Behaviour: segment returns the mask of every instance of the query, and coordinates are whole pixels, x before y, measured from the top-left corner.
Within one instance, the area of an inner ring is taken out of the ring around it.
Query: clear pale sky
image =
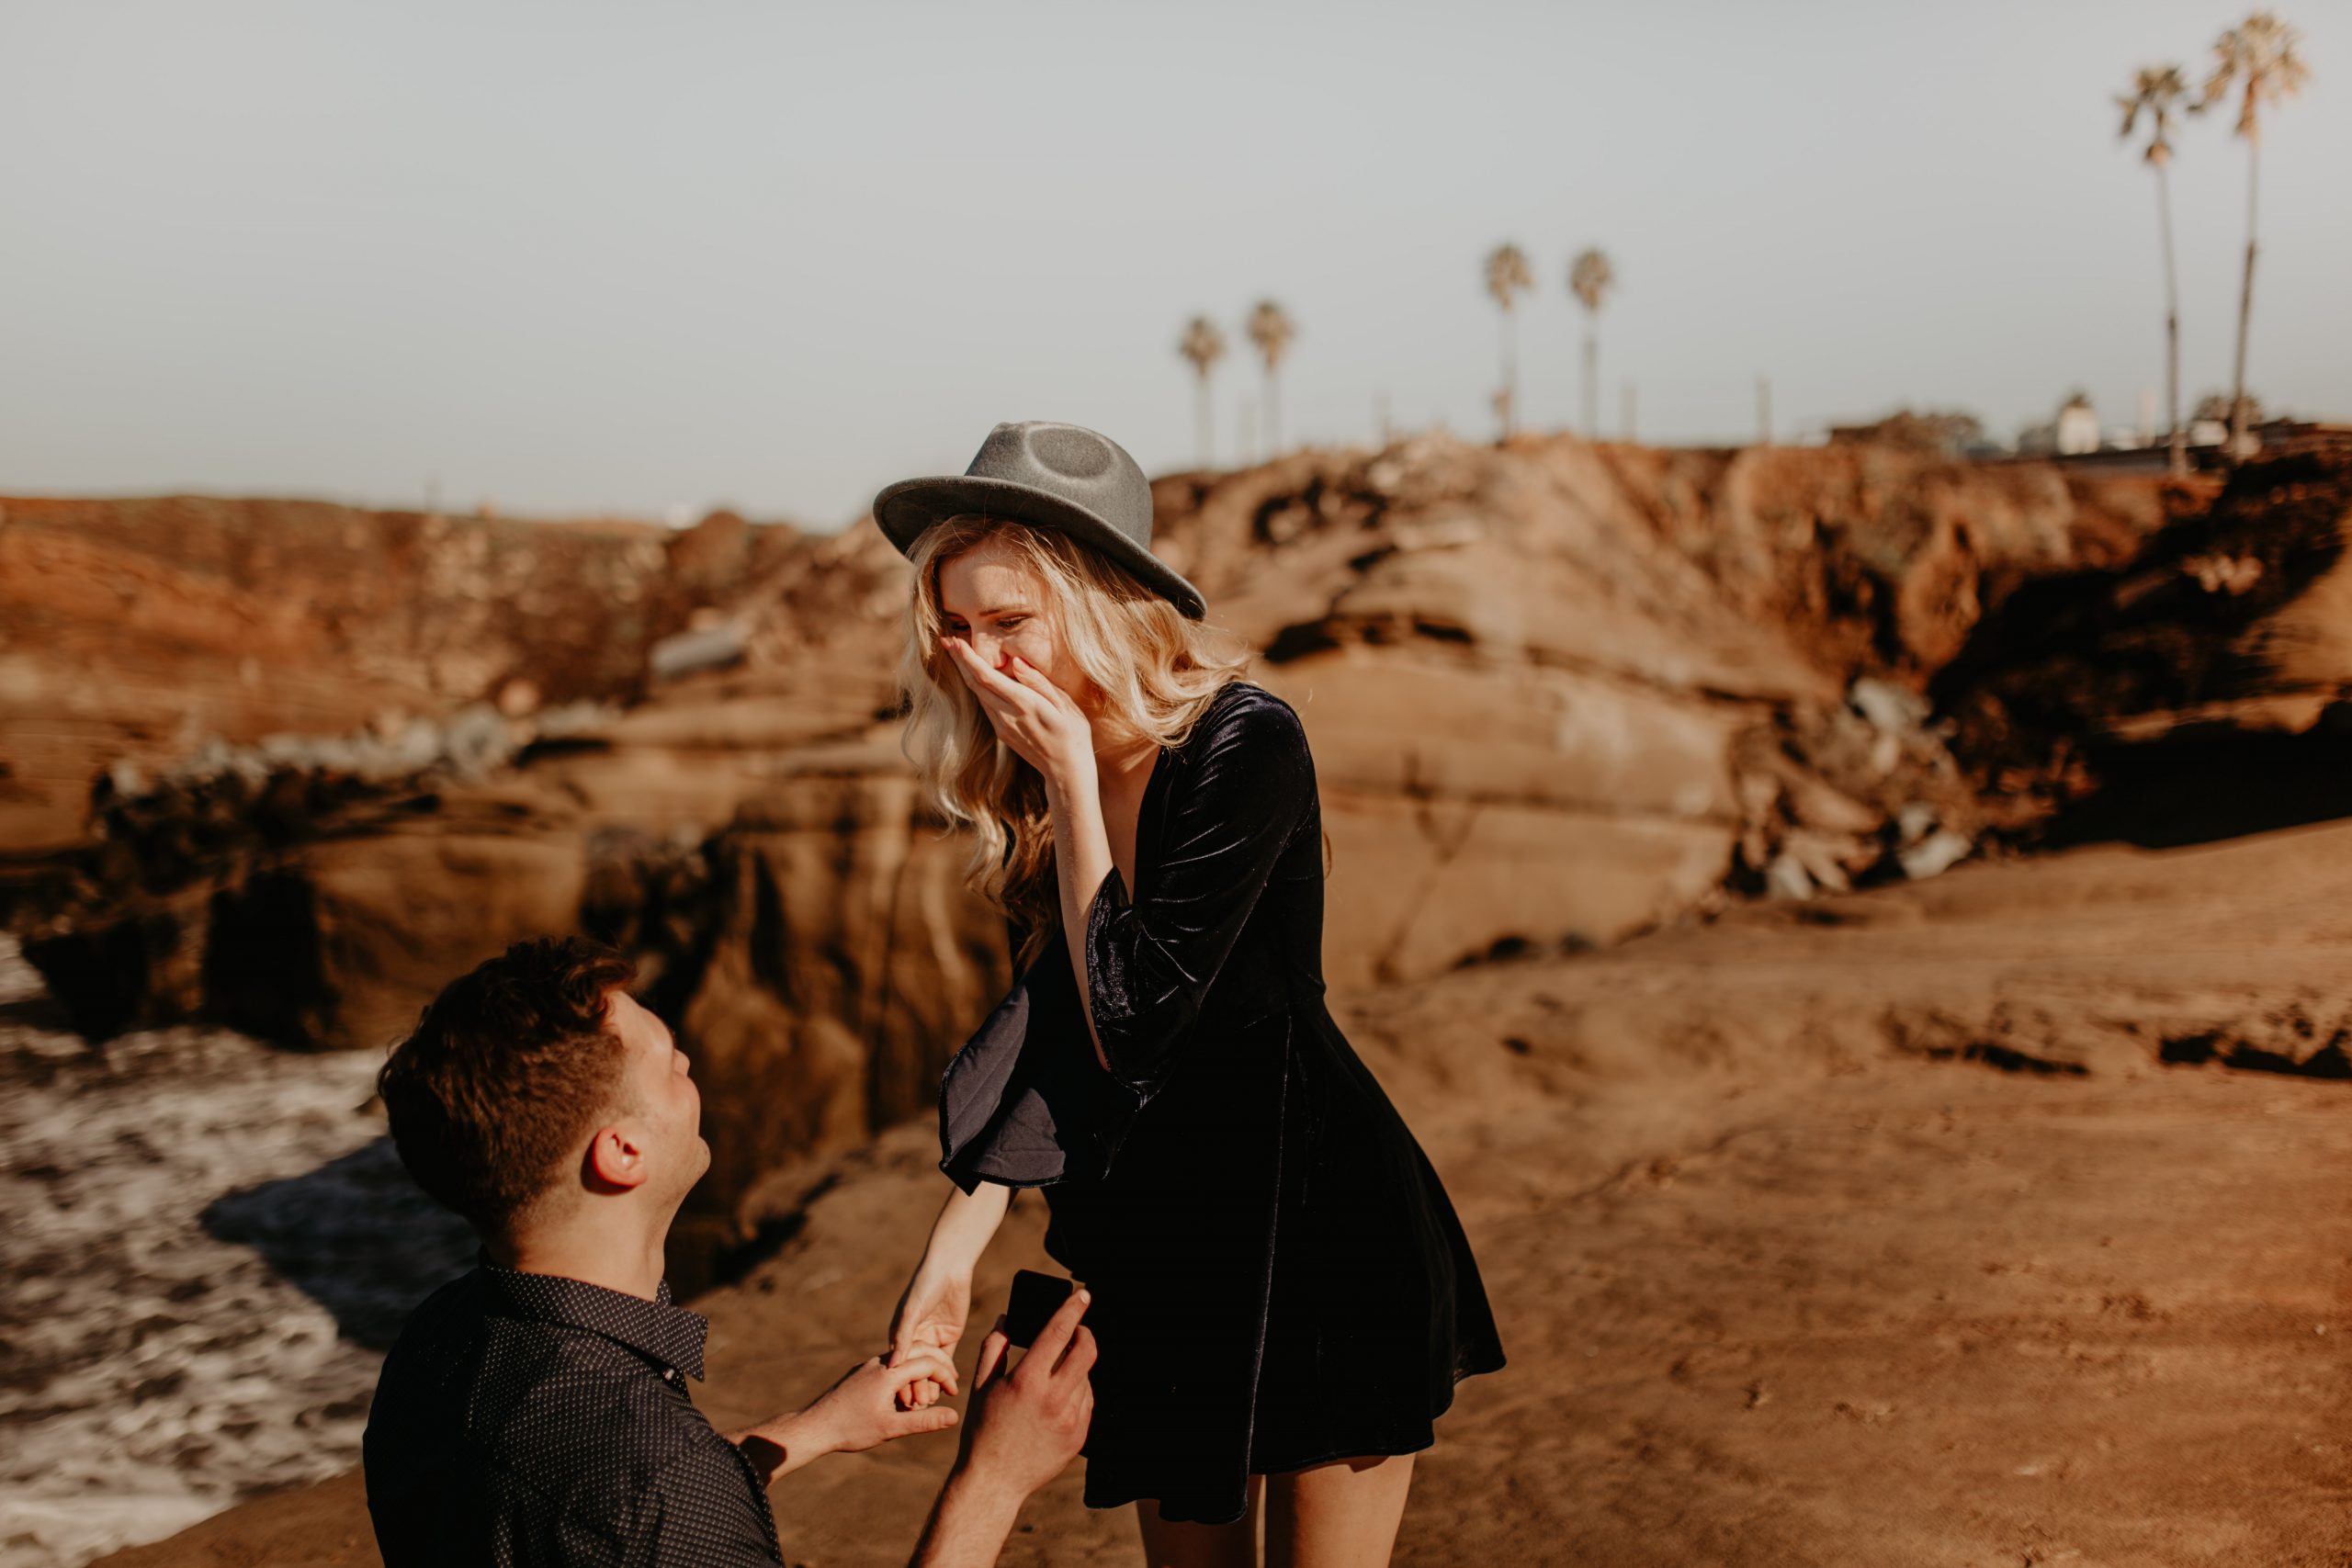
[[[1281,299],[1302,329],[1283,377],[1286,436],[1363,441],[1383,391],[1397,424],[1489,434],[1498,333],[1479,264],[1506,237],[1530,251],[1539,288],[1520,310],[1523,410],[1539,427],[1576,419],[1580,315],[1564,284],[1574,250],[1603,245],[1622,281],[1602,319],[1604,429],[1614,434],[1630,377],[1645,440],[1745,438],[1766,371],[1782,438],[1905,403],[1970,408],[2005,436],[2081,385],[2119,425],[2164,376],[2154,182],[2118,137],[2111,98],[2140,63],[2180,59],[2201,83],[2211,40],[2244,12],[2218,0],[1564,4],[665,4],[0,0],[0,493],[290,493],[413,506],[435,479],[445,503],[548,513],[735,507],[838,527],[892,478],[960,469],[997,419],[1068,418],[1113,434],[1155,472],[1192,461],[1192,382],[1173,346],[1189,313],[1212,312],[1235,342],[1217,378],[1217,457],[1234,455],[1241,398],[1262,395],[1238,322],[1257,296]],[[2352,419],[2352,0],[2283,0],[2314,77],[2265,135],[2251,387],[2273,409]],[[2187,400],[2227,383],[2245,215],[2246,151],[2220,113],[2185,126],[2176,165]]]

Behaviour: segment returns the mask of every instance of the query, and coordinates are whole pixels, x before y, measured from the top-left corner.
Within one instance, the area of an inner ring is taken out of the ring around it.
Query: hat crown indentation
[[[1114,457],[1108,443],[1089,432],[1073,426],[1058,425],[1032,430],[1026,444],[1033,460],[1061,478],[1082,480],[1099,479],[1114,467]]]

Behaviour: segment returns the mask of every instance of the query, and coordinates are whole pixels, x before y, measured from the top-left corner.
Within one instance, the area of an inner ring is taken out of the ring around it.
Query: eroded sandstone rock
[[[2277,457],[2239,468],[2211,508],[2177,518],[2125,563],[2098,563],[2032,582],[2011,596],[1931,687],[1939,705],[1951,712],[1980,794],[2016,802],[2010,818],[2061,842],[2119,836],[2148,842],[2183,842],[2344,815],[2352,803],[2341,782],[2352,732],[2352,456],[2311,450]]]
[[[461,694],[504,750],[424,742],[413,719],[375,723],[372,756],[423,758],[415,770],[356,766],[364,746],[241,744],[259,762],[187,776],[141,759],[101,794],[96,838],[2,876],[31,955],[90,1030],[213,1017],[294,1044],[380,1045],[447,977],[524,933],[582,928],[634,953],[647,991],[693,1052],[711,1111],[717,1172],[695,1224],[712,1249],[741,1234],[729,1204],[763,1172],[857,1140],[930,1104],[939,1066],[1005,978],[1000,922],[961,887],[962,846],[928,816],[899,746],[892,682],[908,585],[905,563],[868,523],[824,538],[717,516],[684,536],[519,544],[499,527],[336,513],[336,550],[365,557],[370,527],[402,566],[366,592],[460,606],[449,636],[418,630],[379,659],[408,693]],[[1254,470],[1159,481],[1162,552],[1208,592],[1216,623],[1261,654],[1256,675],[1298,708],[1316,749],[1332,863],[1326,964],[1335,986],[1413,979],[1497,954],[1608,945],[1754,892],[1807,897],[1948,863],[1984,830],[1984,810],[1920,694],[1927,673],[2036,571],[2129,556],[2163,512],[2154,486],[2089,489],[2041,469],[1989,472],[1860,450],[1672,455],[1531,439],[1503,449],[1422,437],[1383,452],[1300,452]],[[596,649],[533,663],[504,607],[553,615],[571,604],[514,563],[553,551],[601,588]],[[649,687],[648,658],[663,637],[724,630],[726,660]],[[312,607],[289,620],[284,648],[314,664],[334,616]],[[115,518],[117,547],[135,557],[141,520]],[[265,534],[284,521],[254,512],[222,528]],[[558,725],[582,694],[611,705]],[[215,602],[241,604],[214,562]],[[274,702],[274,663],[253,684]]]

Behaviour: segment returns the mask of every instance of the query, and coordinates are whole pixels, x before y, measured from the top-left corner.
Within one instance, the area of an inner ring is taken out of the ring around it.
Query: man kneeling
[[[697,1090],[666,1026],[626,993],[632,969],[616,954],[578,940],[522,942],[447,987],[378,1078],[401,1160],[429,1194],[469,1218],[483,1243],[481,1266],[431,1295],[407,1323],[380,1375],[363,1448],[368,1505],[386,1567],[779,1562],[766,1483],[818,1457],[956,1424],[952,1408],[898,1409],[899,1389],[926,1377],[956,1391],[956,1368],[936,1349],[855,1367],[806,1409],[722,1437],[693,1405],[685,1380],[702,1378],[706,1319],[673,1304],[663,1273],[663,1245],[676,1210],[708,1164]],[[992,1563],[1023,1500],[1069,1463],[1087,1432],[1094,1347],[1077,1292],[1012,1372],[1001,1330],[983,1342],[959,1458],[915,1550],[918,1565]]]

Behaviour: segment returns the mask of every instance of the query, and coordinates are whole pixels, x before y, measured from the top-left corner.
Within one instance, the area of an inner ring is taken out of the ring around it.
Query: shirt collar
[[[674,1305],[667,1279],[661,1282],[653,1302],[567,1277],[526,1272],[499,1267],[484,1257],[478,1262],[494,1309],[515,1317],[576,1328],[601,1335],[664,1367],[676,1369],[700,1381],[705,1377],[704,1349],[709,1328],[707,1318]]]

